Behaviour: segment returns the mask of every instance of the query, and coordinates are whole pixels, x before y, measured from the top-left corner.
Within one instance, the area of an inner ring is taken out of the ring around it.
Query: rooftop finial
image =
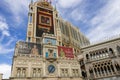
[[[52,1],[50,0],[49,4],[50,3],[51,5]]]
[[[57,1],[55,0],[55,10],[57,9],[57,5],[56,7]]]
[[[33,2],[33,0],[31,0],[31,5]]]

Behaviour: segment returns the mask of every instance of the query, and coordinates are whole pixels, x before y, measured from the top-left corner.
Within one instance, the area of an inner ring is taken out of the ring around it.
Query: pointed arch
[[[112,48],[109,48],[109,51],[112,55],[114,52]]]
[[[89,59],[89,55],[87,53],[86,55],[86,59]]]

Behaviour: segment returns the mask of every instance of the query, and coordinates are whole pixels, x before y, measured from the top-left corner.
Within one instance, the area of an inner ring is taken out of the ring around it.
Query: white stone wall
[[[0,80],[2,80],[3,76],[4,75],[0,73]]]
[[[113,76],[113,78],[109,78],[108,80],[120,80],[116,77],[115,79],[114,76],[118,75],[120,76],[119,70],[120,68],[118,69],[117,70],[116,65],[117,63],[120,67],[120,55],[117,49],[117,46],[120,46],[120,38],[118,38],[113,40],[112,40],[100,43],[99,43],[92,45],[82,48],[82,52],[84,53],[82,53],[84,61],[87,74],[87,76],[89,79],[92,78],[102,78],[102,80],[105,78],[103,77],[109,77]],[[105,70],[105,66],[104,68],[105,65],[107,70]],[[97,69],[95,72],[95,68]],[[91,72],[90,74],[90,70],[92,70]],[[111,66],[112,64],[113,68]],[[101,69],[102,67],[103,69],[103,70]],[[108,78],[104,79],[107,80],[107,79]],[[77,57],[80,58],[82,57]],[[112,52],[111,50],[112,48]],[[99,67],[99,71],[98,69]]]

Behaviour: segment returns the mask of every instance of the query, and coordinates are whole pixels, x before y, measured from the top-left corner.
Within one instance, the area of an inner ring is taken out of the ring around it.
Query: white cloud
[[[11,10],[13,14],[17,15],[24,14],[26,10],[27,11],[28,10],[28,6],[30,1],[28,0],[5,0],[6,4],[10,10]]]
[[[0,46],[0,54],[4,54],[13,53],[14,49],[14,47],[11,47],[12,43],[16,40],[13,38],[9,38],[8,42],[4,44],[5,43],[1,43],[5,40],[3,39],[6,39],[4,35],[2,37],[1,35]]]
[[[100,10],[95,17],[92,18],[90,22],[91,26],[92,26],[89,31],[87,36],[89,37],[92,42],[97,41],[100,39],[100,40],[103,39],[105,38],[103,37],[118,35],[116,34],[120,34],[120,24],[119,26],[120,20],[120,0],[116,0],[112,1],[114,0],[109,0],[107,4],[101,9]]]
[[[6,79],[8,79],[10,76],[11,70],[11,66],[7,64],[0,64],[0,73],[4,74],[3,75],[3,78]]]
[[[71,13],[69,17],[75,21],[83,20],[84,16],[81,10],[81,12],[79,11],[79,7],[78,9],[74,9]]]
[[[78,4],[79,6],[82,1],[83,0],[58,0],[58,2],[57,2],[60,7],[63,8],[67,8],[76,7]]]
[[[12,16],[14,21],[18,24],[21,24],[23,20],[24,15],[28,15],[27,14],[29,8],[28,4],[29,6],[30,0],[6,0],[3,2],[5,2],[8,9],[8,10],[12,12],[13,16]]]
[[[6,22],[5,18],[1,16],[0,17],[0,31],[1,31],[3,35],[10,36],[10,34],[8,30],[9,28],[7,23]]]
[[[5,18],[1,16],[0,17],[0,30],[2,34],[0,37],[0,54],[6,54],[12,52],[13,52],[14,48],[10,48],[11,45],[13,41],[15,41],[11,36],[9,32],[9,27],[7,23]],[[4,40],[6,39],[9,38],[8,42],[7,43],[3,43]]]

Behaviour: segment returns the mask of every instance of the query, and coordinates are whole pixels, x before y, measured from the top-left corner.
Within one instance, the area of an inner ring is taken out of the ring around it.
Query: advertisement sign
[[[44,43],[51,43],[52,45],[56,45],[56,40],[54,39],[49,38],[45,38]]]
[[[36,36],[38,37],[42,37],[43,32],[44,33],[47,33],[54,34],[54,30],[53,17],[53,11],[51,10],[46,9],[38,7],[37,10],[37,17],[36,30]]]
[[[73,52],[73,48],[69,48],[61,46],[58,46],[58,55],[61,57],[74,58]]]
[[[19,42],[17,46],[18,52],[20,54],[30,54],[37,55],[41,55],[41,46],[42,45],[33,43],[25,42]]]

